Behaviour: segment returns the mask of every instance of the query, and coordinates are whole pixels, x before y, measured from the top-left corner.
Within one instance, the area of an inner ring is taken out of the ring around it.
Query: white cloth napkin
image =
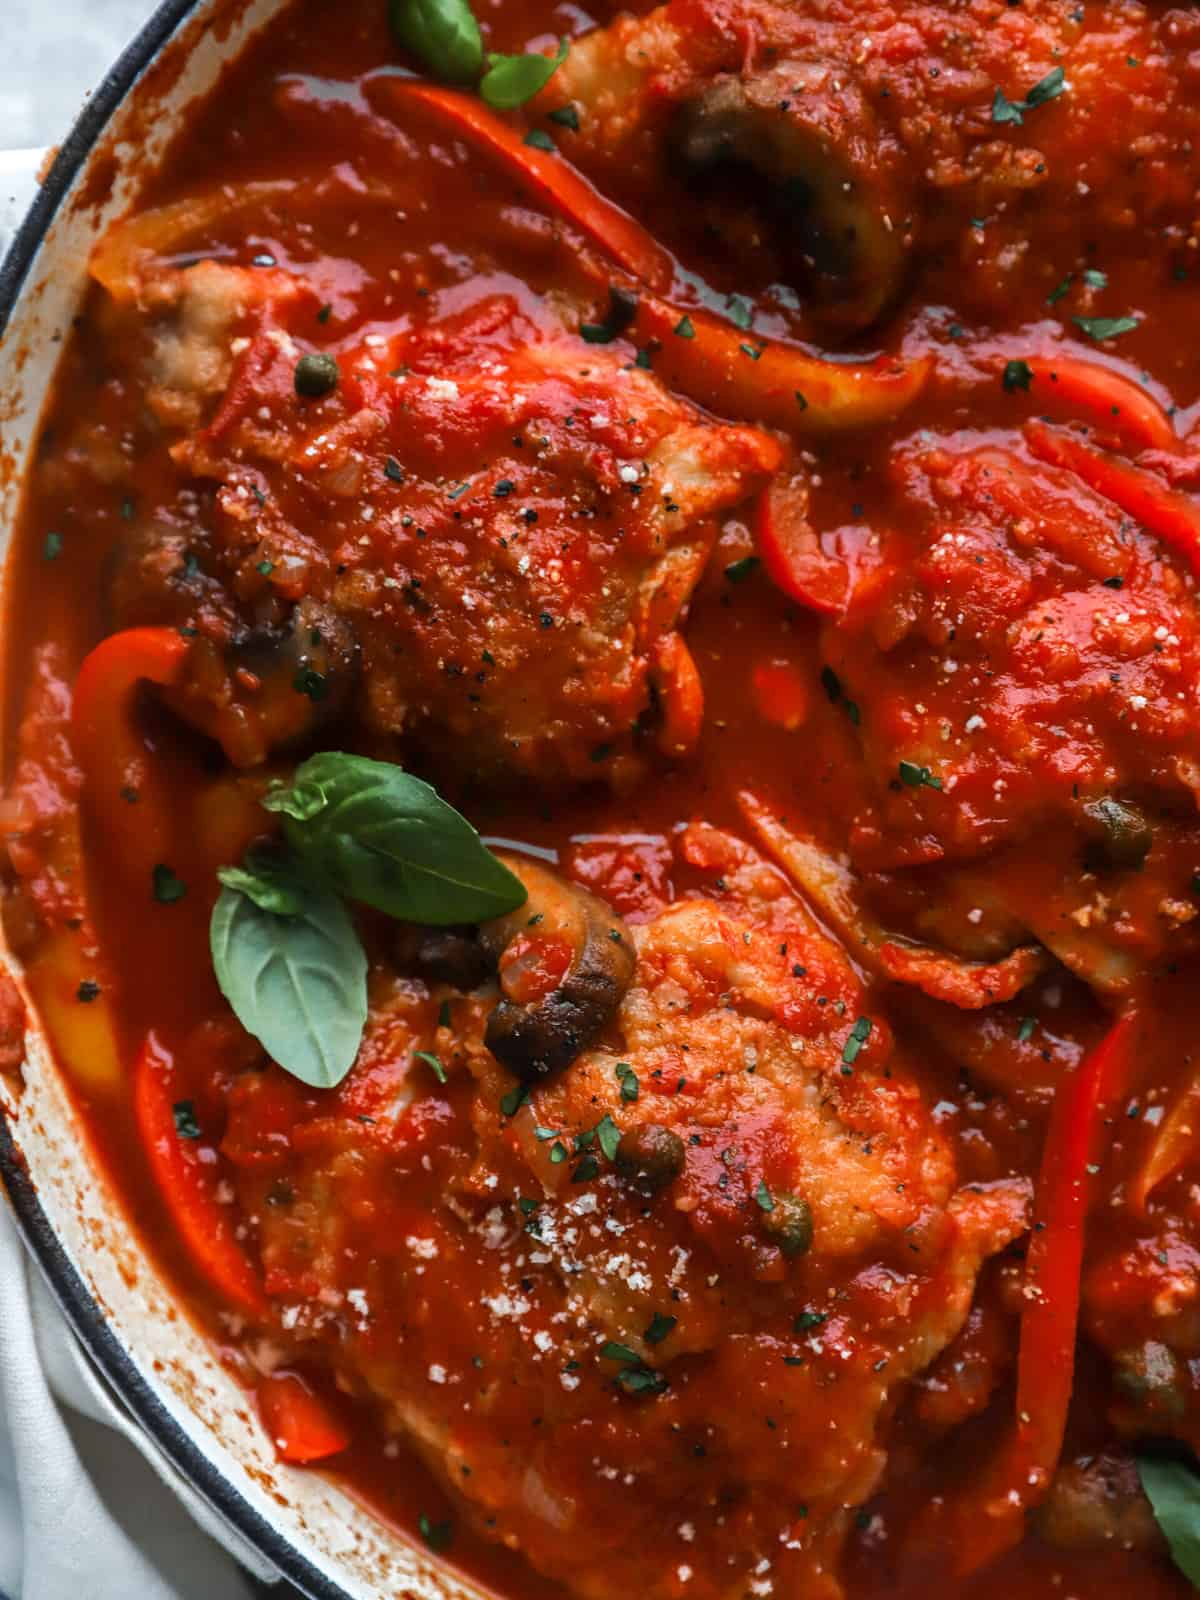
[[[256,1591],[230,1551],[266,1583],[278,1576],[256,1556],[182,1483],[135,1423],[116,1406],[90,1368],[23,1247],[7,1209],[0,1203],[0,1594],[8,1600],[251,1600]]]

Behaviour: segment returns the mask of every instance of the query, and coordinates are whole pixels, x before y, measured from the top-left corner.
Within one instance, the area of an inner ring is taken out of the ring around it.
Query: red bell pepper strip
[[[217,1164],[201,1158],[201,1150],[212,1150],[202,1137],[186,1137],[177,1125],[175,1108],[182,1103],[182,1084],[173,1058],[151,1034],[147,1037],[137,1061],[134,1078],[134,1106],[136,1126],[152,1172],[178,1234],[195,1266],[228,1303],[253,1320],[263,1320],[269,1308],[256,1270],[235,1235],[236,1210],[217,1199]]]
[[[818,614],[839,615],[845,608],[850,586],[850,574],[844,562],[825,553],[809,517],[809,494],[805,479],[779,477],[763,491],[756,505],[754,524],[756,544],[767,576],[785,595]]]
[[[1098,362],[1066,353],[1026,358],[1033,380],[1029,393],[1039,405],[1052,394],[1066,406],[1087,412],[1094,427],[1116,436],[1137,449],[1177,450],[1179,440],[1169,415],[1145,387]]]
[[[350,1434],[328,1402],[318,1395],[300,1375],[290,1372],[278,1372],[263,1379],[258,1385],[257,1394],[264,1427],[270,1436],[281,1461],[296,1464],[309,1464],[339,1453],[347,1448],[350,1442]]]
[[[651,348],[651,367],[664,381],[719,414],[758,423],[794,434],[835,431],[887,422],[905,410],[923,390],[932,369],[931,356],[909,361],[891,355],[854,363],[829,361],[793,345],[752,337],[723,318],[696,309],[683,314],[678,307],[644,294],[640,299],[633,329],[640,345]]]
[[[1092,1176],[1102,1157],[1107,1116],[1128,1085],[1136,1023],[1133,1012],[1125,1012],[1073,1073],[1064,1076],[1057,1089],[1042,1154],[1026,1268],[1017,1375],[1017,1414],[1014,1434],[980,1487],[953,1508],[963,1526],[962,1570],[971,1571],[992,1559],[1020,1537],[1024,1513],[1044,1497],[1059,1462],[1073,1387],[1085,1227],[1093,1188]]]
[[[1043,460],[1075,472],[1089,487],[1121,508],[1170,549],[1185,557],[1196,572],[1200,572],[1200,506],[1192,496],[1167,486],[1155,475],[1087,444],[1072,433],[1035,421],[1026,424],[1025,436],[1032,452]]]
[[[668,290],[674,279],[674,264],[668,252],[619,207],[599,194],[591,184],[559,155],[525,144],[521,132],[494,115],[478,98],[418,81],[387,79],[372,85],[372,94],[390,100],[395,107],[415,106],[423,109],[452,133],[487,155],[540,200],[576,226],[616,263],[659,293]]]
[[[135,712],[138,692],[144,681],[166,687],[179,684],[189,644],[174,628],[140,627],[114,634],[97,646],[84,661],[75,684],[72,725],[73,744],[84,775],[84,798],[115,857],[147,884],[154,865],[170,859],[171,805],[163,777],[137,728]]]

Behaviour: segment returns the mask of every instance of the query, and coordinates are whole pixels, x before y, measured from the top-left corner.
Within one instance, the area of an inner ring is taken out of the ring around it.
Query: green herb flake
[[[201,1138],[201,1128],[195,1116],[193,1101],[184,1099],[174,1103],[172,1109],[175,1129],[178,1137],[189,1140],[195,1140]]]
[[[1023,101],[1009,101],[1001,89],[997,87],[994,95],[991,114],[994,123],[1021,125],[1026,114],[1061,95],[1066,88],[1065,73],[1063,67],[1056,67],[1030,89]]]
[[[438,1015],[437,1024],[439,1028],[447,1028],[451,1026],[451,1005],[449,999],[445,999],[440,1003]]]
[[[414,1059],[422,1061],[434,1074],[438,1082],[443,1084],[447,1082],[447,1075],[444,1067],[439,1057],[435,1054],[422,1050],[417,1050],[413,1052]]]
[[[1028,362],[1019,359],[1008,361],[1004,368],[1002,381],[1005,392],[1013,393],[1019,390],[1029,391],[1034,375],[1033,370]]]
[[[744,331],[750,330],[753,324],[753,310],[748,300],[737,294],[731,294],[726,303],[726,312],[730,320],[738,327]]]
[[[828,1314],[811,1311],[801,1312],[793,1321],[793,1331],[799,1334],[809,1333],[822,1326],[828,1319]]]
[[[599,1165],[595,1157],[587,1154],[578,1164],[570,1176],[570,1181],[574,1184],[586,1183],[595,1180],[599,1175]]]
[[[762,349],[746,343],[740,343],[739,348],[740,352],[751,360],[758,361],[761,357],[762,353]]]
[[[578,131],[580,126],[580,120],[578,111],[574,103],[569,103],[547,113],[548,120],[572,131]]]
[[[310,666],[303,666],[298,670],[293,679],[292,687],[296,692],[305,696],[314,703],[324,700],[329,692],[329,682],[326,676]]]
[[[627,1346],[613,1341],[607,1341],[601,1348],[599,1354],[601,1359],[627,1365],[640,1365],[640,1359],[639,1355]]]
[[[872,1019],[861,1015],[856,1021],[844,1045],[841,1058],[843,1066],[852,1067],[870,1036],[873,1026]]]
[[[604,321],[599,323],[583,323],[580,328],[580,333],[586,343],[605,344],[612,342],[628,329],[636,317],[638,303],[637,296],[620,286],[613,285],[609,291],[609,307]]]
[[[554,153],[558,148],[553,139],[542,129],[536,128],[529,130],[522,141],[524,145],[545,153]]]
[[[638,1101],[640,1090],[640,1083],[635,1071],[629,1063],[617,1063],[614,1072],[620,1084],[620,1092],[622,1101],[630,1103]]]
[[[450,1519],[434,1522],[426,1514],[422,1513],[418,1519],[418,1528],[423,1540],[431,1551],[440,1552],[448,1548],[453,1539],[454,1532],[453,1523]]]
[[[389,455],[385,458],[384,473],[387,478],[394,482],[401,483],[405,482],[405,475],[402,467],[398,460]]]
[[[760,1181],[755,1194],[755,1200],[759,1208],[766,1213],[772,1213],[775,1208],[775,1201],[764,1179]]]
[[[1017,1034],[1018,1041],[1023,1043],[1028,1041],[1032,1036],[1037,1026],[1037,1018],[1027,1015],[1020,1019]]]
[[[503,1116],[507,1118],[513,1118],[529,1098],[530,1090],[528,1085],[519,1084],[506,1094],[500,1100],[500,1109]]]
[[[665,1375],[640,1363],[637,1367],[625,1368],[619,1373],[616,1380],[620,1388],[629,1395],[636,1395],[648,1393],[663,1393],[668,1387],[668,1381]]]
[[[1108,284],[1108,278],[1106,273],[1098,269],[1088,268],[1082,274],[1084,282],[1090,287],[1098,290],[1106,288]]]
[[[736,585],[746,581],[761,566],[760,557],[749,555],[728,564],[724,569],[724,575],[727,581]]]
[[[673,330],[674,334],[685,339],[694,339],[695,335],[694,325],[690,317],[684,314]]]
[[[1051,306],[1058,304],[1069,292],[1074,279],[1074,273],[1068,273],[1050,293],[1046,298],[1046,305]]]
[[[270,560],[265,558],[256,564],[256,569],[259,574],[265,577],[269,577],[274,571],[274,563]]]
[[[1088,317],[1074,316],[1071,321],[1095,342],[1103,342],[1135,330],[1139,325],[1137,319],[1131,316],[1113,317]]]
[[[62,552],[64,542],[62,534],[52,530],[45,535],[42,552],[44,561],[56,561]]]
[[[913,788],[927,787],[939,791],[943,789],[942,779],[932,773],[931,768],[905,760],[901,760],[898,767],[899,777],[906,786]]]
[[[677,1325],[677,1319],[672,1316],[656,1313],[642,1336],[649,1346],[657,1346],[667,1338]]]
[[[599,1146],[606,1159],[611,1162],[615,1159],[621,1136],[620,1130],[609,1113],[606,1113],[597,1125],[595,1131]]]
[[[152,887],[154,900],[162,904],[171,904],[183,899],[187,892],[187,885],[173,871],[169,865],[159,863],[152,868]]]
[[[795,391],[795,398],[801,412],[808,411],[809,403],[803,393],[799,391]]]
[[[326,301],[319,309],[317,313],[317,321],[323,325],[327,323],[332,313],[332,304]]]

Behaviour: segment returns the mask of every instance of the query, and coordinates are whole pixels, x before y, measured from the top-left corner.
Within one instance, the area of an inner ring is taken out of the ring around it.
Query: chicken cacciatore
[[[500,1594],[606,1600],[874,1600],[883,1596],[1183,1596],[1200,1578],[1200,1072],[1193,997],[1200,966],[1200,297],[1200,13],[1168,4],[682,0],[622,13],[523,0],[472,11],[464,0],[295,0],[195,110],[134,210],[102,235],[31,464],[9,589],[3,925],[108,1176],[178,1294],[246,1384],[282,1461],[339,1476],[379,1514]],[[6,1000],[0,1039],[15,1067],[19,1030]]]

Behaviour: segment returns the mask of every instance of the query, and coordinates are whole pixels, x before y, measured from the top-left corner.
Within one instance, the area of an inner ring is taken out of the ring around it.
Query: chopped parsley
[[[172,1109],[175,1128],[178,1137],[189,1140],[195,1140],[201,1138],[201,1128],[195,1116],[193,1101],[184,1099],[174,1103]]]
[[[1007,361],[1003,373],[1003,388],[1009,394],[1018,390],[1029,391],[1034,375],[1033,370],[1028,362],[1019,359]]]
[[[1103,342],[1135,330],[1139,325],[1137,319],[1131,316],[1113,317],[1086,317],[1076,316],[1071,319],[1087,336],[1097,342]]]
[[[747,331],[753,326],[753,311],[749,302],[739,294],[730,294],[726,304],[726,311],[731,321],[743,331]]]
[[[821,683],[831,704],[842,706],[852,724],[858,726],[861,720],[860,708],[855,702],[847,698],[839,678],[832,668],[827,665],[822,668],[820,676]]]
[[[46,534],[43,544],[43,558],[48,561],[55,561],[62,552],[64,542],[62,534],[52,530]]]
[[[773,1212],[775,1208],[775,1201],[764,1179],[760,1181],[755,1194],[755,1202],[761,1210],[767,1213]]]
[[[648,1345],[655,1346],[661,1343],[667,1338],[677,1325],[677,1319],[672,1316],[656,1313],[643,1335],[645,1341]]]
[[[724,569],[724,577],[732,584],[740,584],[750,577],[758,568],[762,564],[757,556],[749,555],[728,564]]]
[[[153,899],[162,904],[170,904],[180,900],[187,894],[187,886],[173,871],[169,865],[159,863],[152,868]]]
[[[385,476],[390,480],[399,483],[404,482],[405,476],[403,469],[398,461],[390,455],[385,458],[384,469]]]
[[[621,1062],[616,1064],[615,1074],[620,1084],[621,1099],[626,1102],[633,1102],[637,1101],[640,1091],[639,1079],[630,1063]]]
[[[517,1112],[528,1100],[530,1091],[529,1086],[525,1084],[519,1084],[501,1098],[500,1105],[501,1114],[508,1118],[515,1116]]]
[[[621,1136],[620,1130],[609,1113],[605,1113],[596,1127],[595,1132],[600,1148],[606,1159],[611,1162],[615,1159]]]
[[[445,1550],[452,1542],[454,1530],[452,1521],[448,1520],[434,1522],[423,1512],[418,1519],[418,1528],[424,1542],[432,1551],[439,1552]]]
[[[423,1062],[432,1070],[439,1083],[447,1083],[447,1075],[444,1067],[438,1055],[422,1050],[413,1051],[414,1058]]]
[[[940,791],[943,787],[941,778],[933,774],[930,768],[905,760],[901,760],[898,767],[899,777],[906,786],[913,788],[927,787]]]
[[[994,123],[1022,125],[1025,115],[1062,94],[1066,88],[1065,71],[1061,66],[1053,69],[1030,89],[1023,100],[1010,101],[998,86],[995,91],[991,115]]]
[[[1020,1019],[1017,1036],[1019,1042],[1026,1042],[1033,1036],[1037,1023],[1037,1018],[1027,1015]]]
[[[672,331],[678,336],[687,339],[694,339],[695,335],[694,325],[690,317],[685,313]]]
[[[844,1045],[841,1058],[844,1066],[853,1066],[871,1033],[873,1025],[872,1020],[865,1016],[860,1016],[856,1021]]]
[[[793,1330],[797,1333],[808,1333],[821,1326],[828,1320],[827,1314],[810,1311],[801,1312],[793,1321]]]
[[[580,125],[580,118],[576,107],[572,102],[547,113],[548,120],[558,125],[577,132]]]
[[[599,323],[583,323],[580,328],[580,334],[586,342],[594,344],[610,344],[630,327],[636,316],[638,303],[636,295],[621,287],[613,285],[609,290],[609,308],[604,321]]]
[[[555,142],[544,130],[534,128],[525,135],[523,142],[526,146],[548,153],[554,153],[557,149]]]

